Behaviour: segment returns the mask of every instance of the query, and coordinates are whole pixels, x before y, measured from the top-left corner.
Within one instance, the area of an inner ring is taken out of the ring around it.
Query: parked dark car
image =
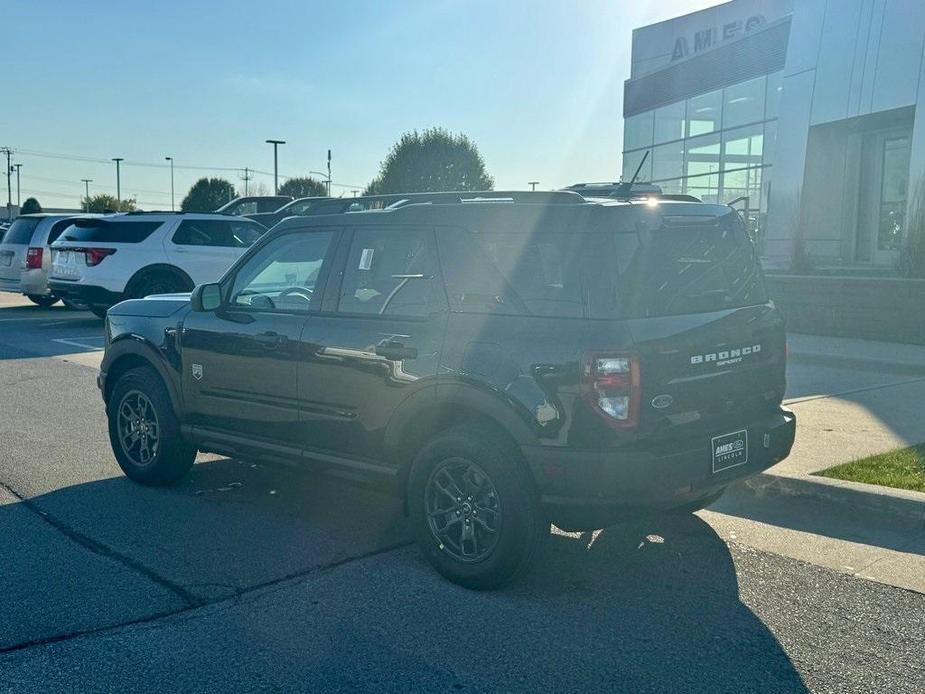
[[[321,197],[308,197],[296,199],[284,205],[275,211],[246,214],[246,216],[258,222],[267,228],[271,228],[284,219],[291,216],[304,216],[310,213],[310,210],[314,207],[321,201],[329,200],[330,198],[323,196]]]
[[[216,210],[216,213],[236,215],[249,215],[266,212],[274,212],[282,206],[293,200],[293,196],[253,196],[239,197],[230,201]]]
[[[191,295],[130,300],[110,309],[99,384],[107,407],[112,448],[125,474],[143,484],[169,484],[186,475],[198,450],[269,461],[280,459],[376,479],[404,499],[419,545],[434,568],[451,580],[474,589],[498,586],[526,570],[547,536],[550,521],[566,529],[592,529],[650,510],[698,510],[715,500],[730,483],[763,470],[790,454],[796,417],[781,406],[785,382],[785,336],[783,318],[768,298],[754,248],[737,213],[725,206],[685,202],[591,202],[574,193],[447,194],[413,198],[380,211],[289,218],[254,244],[218,283],[198,286]]]

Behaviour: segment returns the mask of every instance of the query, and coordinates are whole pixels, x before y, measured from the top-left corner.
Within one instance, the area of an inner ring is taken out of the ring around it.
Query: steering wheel
[[[276,300],[277,302],[282,299],[290,295],[299,297],[309,303],[311,303],[313,294],[313,290],[309,288],[300,286],[292,286],[283,290],[277,295]]]

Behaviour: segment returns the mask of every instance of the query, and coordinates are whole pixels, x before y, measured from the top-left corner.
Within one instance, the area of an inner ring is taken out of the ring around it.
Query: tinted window
[[[582,243],[587,243],[591,235],[562,232],[489,232],[448,229],[440,231],[438,238],[440,257],[444,272],[451,310],[465,312],[487,312],[522,315],[577,317],[583,316],[582,287]]]
[[[287,234],[270,242],[256,253],[236,274],[230,299],[233,304],[266,310],[308,311],[312,305],[316,285],[334,233],[327,230],[309,233]]]
[[[74,223],[74,219],[67,219],[55,223],[52,227],[49,233],[46,245],[50,245],[54,243],[66,229]]]
[[[263,228],[246,222],[234,220],[184,220],[178,227],[172,239],[175,244],[184,245],[243,248],[252,245],[262,234]]]
[[[13,244],[26,245],[30,243],[34,231],[41,218],[20,218],[13,221],[4,237],[4,243]]]
[[[412,229],[379,228],[375,229],[361,229],[355,232],[347,262],[338,307],[341,312],[377,315],[425,316],[431,311],[431,293],[434,289],[435,265],[432,248],[432,233],[427,229]]]
[[[738,215],[731,211],[719,217],[664,215],[660,225],[651,230],[642,226],[637,234],[621,233],[613,235],[618,272],[615,291],[617,315],[625,317],[646,317],[707,312],[763,303],[767,300],[760,268],[754,248]]]
[[[91,220],[77,220],[72,226],[67,228],[60,238],[68,242],[103,243],[138,243],[149,237],[163,223],[155,221],[111,221],[99,219]]]

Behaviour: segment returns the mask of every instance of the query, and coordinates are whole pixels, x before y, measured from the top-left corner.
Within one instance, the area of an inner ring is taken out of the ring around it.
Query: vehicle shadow
[[[69,310],[59,304],[49,308],[43,308],[32,305],[0,305],[0,360],[23,359],[64,356],[74,354],[86,354],[102,351],[104,338],[102,321],[89,312]]]
[[[410,533],[399,502],[370,488],[323,475],[213,457],[199,461],[186,481],[171,489],[145,488],[118,477],[78,484],[32,497],[27,504],[10,498],[0,508],[0,549],[5,557],[2,580],[10,598],[0,603],[0,649],[220,601],[291,579],[306,578],[296,595],[311,594],[315,580],[353,581],[342,609],[368,611],[370,624],[344,620],[340,639],[373,648],[368,639],[376,619],[414,621],[416,632],[395,637],[405,641],[444,634],[449,626],[460,637],[447,643],[431,638],[431,649],[447,648],[447,663],[462,646],[471,662],[484,662],[495,648],[507,648],[506,667],[523,674],[549,669],[544,679],[575,690],[648,691],[805,691],[802,681],[772,633],[740,599],[736,569],[727,546],[698,517],[654,518],[588,535],[553,533],[534,572],[505,590],[483,593],[463,590],[439,578],[410,546]],[[289,606],[291,630],[307,630],[298,640],[311,641],[311,603]],[[457,603],[447,624],[446,600]],[[489,615],[493,626],[488,634],[484,629]],[[45,570],[51,557],[55,571]]]

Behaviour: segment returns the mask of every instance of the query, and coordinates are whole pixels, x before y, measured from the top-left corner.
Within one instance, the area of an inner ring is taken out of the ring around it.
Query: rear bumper
[[[765,470],[789,455],[795,437],[796,415],[781,407],[778,412],[734,428],[748,431],[747,463],[713,473],[712,437],[730,432],[725,431],[707,432],[695,439],[682,440],[667,453],[640,449],[599,452],[573,451],[541,446],[521,446],[522,450],[537,483],[545,506],[573,509],[668,509],[685,505],[712,495],[731,483]]]
[[[52,293],[62,298],[75,300],[81,303],[111,307],[122,300],[122,295],[102,287],[59,280],[50,280],[49,285]]]

